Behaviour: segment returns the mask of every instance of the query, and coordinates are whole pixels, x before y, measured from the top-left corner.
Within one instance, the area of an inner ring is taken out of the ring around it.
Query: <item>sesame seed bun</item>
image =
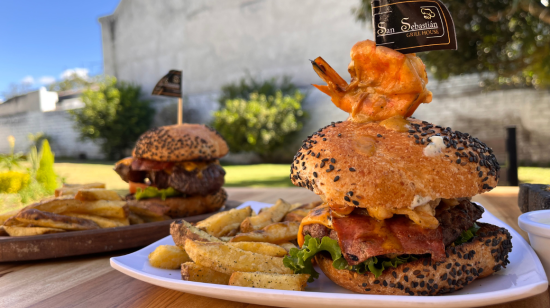
[[[194,160],[210,160],[220,158],[226,155],[229,150],[225,141],[221,135],[215,130],[204,125],[196,124],[183,124],[179,125],[164,126],[151,129],[140,136],[133,151],[133,157],[165,162],[174,162]]]
[[[403,264],[395,268],[386,269],[377,279],[371,272],[360,274],[347,270],[338,270],[333,267],[330,255],[318,254],[315,257],[317,263],[323,272],[335,283],[345,288],[358,293],[386,295],[435,295],[453,292],[462,288],[476,279],[488,276],[509,264],[508,255],[512,248],[511,237],[507,230],[496,226],[484,223],[478,223],[481,228],[471,242],[452,247],[450,246],[446,249],[447,259],[441,262],[435,262],[428,258],[423,258]]]
[[[371,208],[378,207],[392,209],[411,208],[415,201],[469,197],[490,190],[497,185],[499,165],[491,149],[477,139],[467,134],[433,125],[424,121],[408,118],[406,123],[401,126],[382,125],[378,123],[359,123],[348,121],[334,123],[321,129],[305,140],[303,145],[296,155],[291,168],[291,179],[294,185],[307,188],[324,197],[329,204],[343,205],[349,207]]]

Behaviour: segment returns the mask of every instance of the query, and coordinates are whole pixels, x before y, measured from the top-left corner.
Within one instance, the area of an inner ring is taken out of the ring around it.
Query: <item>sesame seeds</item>
[[[357,170],[355,168],[351,167],[349,169],[350,172],[354,172]]]
[[[334,178],[334,182],[337,182],[340,178],[340,176],[337,176]]]

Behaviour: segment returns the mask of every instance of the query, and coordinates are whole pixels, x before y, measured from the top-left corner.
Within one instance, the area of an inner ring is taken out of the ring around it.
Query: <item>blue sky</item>
[[[102,59],[101,28],[97,17],[112,14],[120,0],[90,0],[86,1],[36,0],[8,0],[0,2],[0,99],[2,99],[1,93],[7,89],[11,83],[30,82],[33,88],[37,88],[54,80],[59,80],[64,72],[72,69],[81,74],[88,73],[92,75],[103,73]]]

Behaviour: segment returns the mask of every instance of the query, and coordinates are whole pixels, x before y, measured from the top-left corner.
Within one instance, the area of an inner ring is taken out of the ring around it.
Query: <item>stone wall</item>
[[[103,158],[98,145],[88,141],[82,142],[78,140],[78,132],[73,128],[74,122],[66,111],[54,111],[48,112],[34,111],[30,111],[6,116],[0,116],[0,153],[8,153],[10,149],[7,140],[8,135],[12,135],[16,138],[15,147],[15,152],[27,152],[29,148],[30,144],[27,138],[29,133],[33,133],[42,132],[51,137],[51,147],[57,157],[77,157],[84,155],[90,159],[100,159]]]

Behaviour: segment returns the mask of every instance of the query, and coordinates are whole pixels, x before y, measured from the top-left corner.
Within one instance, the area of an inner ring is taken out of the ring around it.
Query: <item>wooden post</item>
[[[516,133],[516,126],[511,126],[506,128],[507,129],[506,150],[508,155],[507,168],[507,177],[508,185],[513,186],[519,186],[518,173],[517,148]]]
[[[178,99],[178,111],[177,120],[177,124],[180,125],[182,124],[182,99],[180,96]]]

